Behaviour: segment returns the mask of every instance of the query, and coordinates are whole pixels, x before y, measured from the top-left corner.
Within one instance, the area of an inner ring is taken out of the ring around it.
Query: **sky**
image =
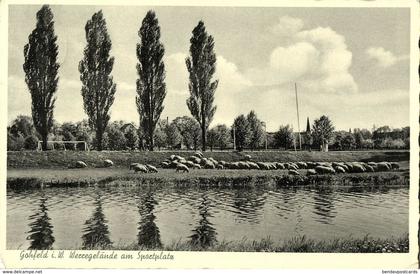
[[[230,126],[237,115],[255,111],[260,119],[266,123],[268,131],[275,131],[282,125],[290,124],[296,131],[298,127],[296,109],[294,83],[297,84],[299,102],[300,128],[305,129],[307,116],[312,121],[322,115],[330,117],[336,129],[363,128],[385,125],[395,128],[409,126],[409,96],[410,14],[407,8],[326,8],[198,7],[90,6],[53,5],[55,32],[58,38],[60,70],[56,104],[54,116],[58,122],[77,121],[87,118],[83,110],[80,75],[78,69],[85,45],[85,24],[96,11],[103,10],[112,43],[111,55],[116,58],[112,74],[117,87],[114,104],[111,108],[111,120],[123,120],[138,123],[139,118],[135,103],[137,71],[136,45],[139,41],[138,31],[148,10],[152,9],[156,12],[161,30],[161,40],[165,48],[165,57],[167,95],[164,102],[165,108],[160,118],[173,120],[176,116],[191,115],[185,103],[189,95],[185,59],[188,55],[191,32],[200,20],[204,21],[208,33],[214,37],[217,60],[216,72],[214,78],[220,80],[215,95],[216,112],[211,127],[222,122]],[[8,122],[20,114],[31,115],[30,94],[25,83],[22,65],[24,61],[23,48],[36,24],[36,12],[40,9],[40,5],[10,5],[9,10],[8,76]]]

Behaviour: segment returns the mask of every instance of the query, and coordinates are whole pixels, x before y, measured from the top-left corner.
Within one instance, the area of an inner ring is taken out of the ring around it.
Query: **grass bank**
[[[398,171],[367,173],[359,173],[328,175],[323,175],[305,176],[306,170],[299,170],[302,175],[296,176],[287,174],[287,170],[208,170],[204,169],[192,170],[188,173],[178,173],[171,169],[160,169],[158,173],[134,173],[125,168],[114,168],[59,169],[9,169],[7,175],[7,186],[11,188],[49,187],[103,185],[127,186],[130,185],[151,185],[185,187],[255,187],[263,186],[268,187],[297,186],[305,185],[328,186],[391,186],[400,185],[409,186],[409,181],[408,172],[403,170]]]
[[[294,237],[288,240],[276,242],[269,238],[266,238],[258,241],[254,241],[245,239],[238,241],[224,241],[216,242],[209,246],[203,246],[199,244],[195,244],[190,241],[183,241],[174,242],[166,246],[140,246],[137,244],[115,244],[107,246],[98,247],[97,245],[91,249],[134,250],[156,250],[179,251],[207,251],[230,252],[293,252],[314,253],[318,252],[327,253],[404,253],[409,252],[409,243],[408,234],[400,237],[385,239],[378,239],[368,236],[361,238],[356,238],[350,237],[342,239],[337,238],[330,240],[317,240],[311,239],[305,236]]]
[[[116,167],[128,167],[130,163],[135,162],[145,163],[157,165],[171,155],[176,154],[185,157],[192,155],[193,151],[101,151],[103,152],[94,151],[87,152],[81,151],[48,151],[44,152],[32,151],[7,152],[7,164],[8,168],[64,168],[78,160],[84,161],[90,167],[101,166],[104,159],[109,159],[113,161]],[[409,162],[409,150],[396,150],[390,151],[374,150],[372,151],[332,151],[327,153],[316,151],[301,151],[297,152],[289,151],[257,151],[253,152],[249,151],[243,152],[226,151],[210,152],[204,152],[204,157],[211,157],[219,161],[221,160],[229,162],[243,160],[245,154],[251,155],[254,161],[283,162],[310,161],[323,161],[327,162],[340,161],[368,161],[379,162],[384,161]]]

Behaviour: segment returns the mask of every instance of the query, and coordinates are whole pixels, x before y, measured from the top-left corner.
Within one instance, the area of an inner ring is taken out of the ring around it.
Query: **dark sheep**
[[[319,174],[335,174],[335,170],[331,167],[325,166],[320,165],[320,166],[315,167],[315,171]]]
[[[391,168],[394,169],[398,170],[400,168],[399,164],[395,162],[391,162],[390,165],[391,163]]]
[[[390,166],[391,165],[387,165],[389,164],[385,162],[381,162],[377,164],[377,167],[378,171],[389,171],[391,169]]]

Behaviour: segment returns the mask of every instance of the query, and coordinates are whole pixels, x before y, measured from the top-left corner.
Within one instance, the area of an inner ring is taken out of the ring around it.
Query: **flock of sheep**
[[[222,161],[218,161],[212,158],[205,158],[201,152],[197,152],[187,158],[177,155],[172,155],[167,159],[160,163],[160,168],[174,169],[178,172],[188,172],[192,169],[239,169],[248,170],[252,169],[259,170],[288,170],[289,175],[300,175],[299,170],[307,170],[306,175],[326,174],[347,173],[357,173],[368,172],[387,171],[399,169],[398,163],[394,162],[307,162],[289,162],[285,163],[275,162],[260,162],[252,161],[250,155],[245,155],[244,160],[232,162]],[[149,164],[132,163],[129,167],[130,170],[134,170],[135,173],[139,172],[144,173],[157,173],[158,169],[154,166]],[[110,167],[114,165],[112,161],[108,159],[103,161],[103,167]],[[83,161],[76,161],[76,168],[83,168],[87,166]]]
[[[190,169],[245,169],[268,170],[288,170],[289,174],[294,175],[299,175],[299,169],[303,169],[307,170],[307,175],[324,174],[347,173],[365,172],[388,171],[396,169],[400,169],[398,163],[392,162],[367,162],[369,163],[361,162],[290,162],[286,163],[274,162],[258,162],[252,161],[250,155],[245,155],[245,159],[242,161],[229,162],[223,161],[218,161],[212,158],[205,158],[201,152],[196,152],[195,154],[187,158],[177,155],[172,155],[159,165],[163,168],[172,168],[179,172],[189,172]]]

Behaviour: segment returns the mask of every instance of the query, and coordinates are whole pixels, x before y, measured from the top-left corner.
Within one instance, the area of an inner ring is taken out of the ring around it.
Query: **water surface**
[[[242,239],[257,240],[268,237],[275,241],[288,239],[292,237],[305,235],[310,238],[324,240],[351,236],[362,237],[367,234],[376,238],[398,237],[408,233],[408,188],[356,188],[278,188],[273,189],[259,188],[155,188],[144,186],[129,187],[125,186],[103,187],[55,188],[18,190],[7,190],[7,249],[45,248],[66,249],[78,249],[98,244],[113,244],[119,245],[136,243],[149,247],[160,247],[178,241],[191,241],[204,246],[223,240],[233,241]]]

